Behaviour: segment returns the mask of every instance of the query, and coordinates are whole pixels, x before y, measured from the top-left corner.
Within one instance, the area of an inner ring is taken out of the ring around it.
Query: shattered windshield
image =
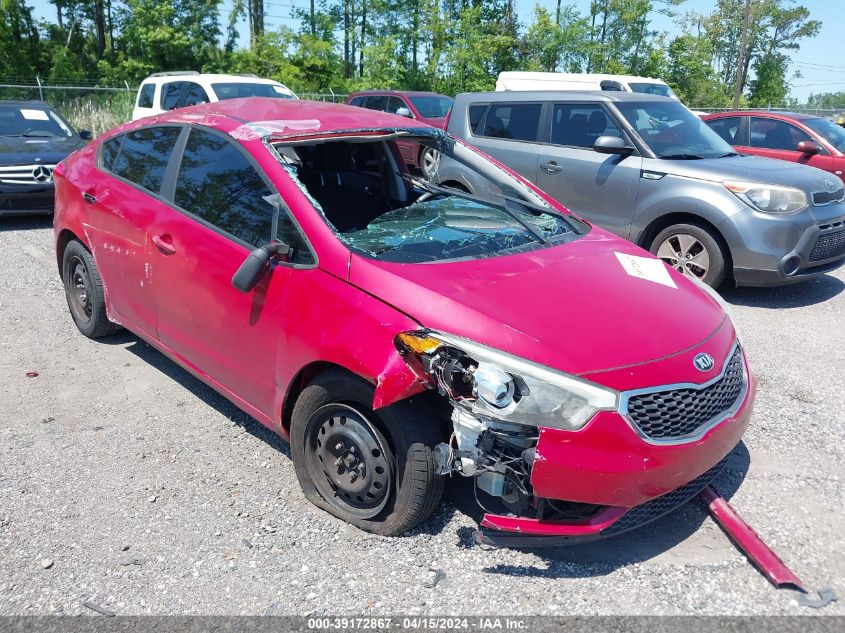
[[[406,140],[408,133],[360,135],[356,137],[323,139],[313,142],[273,143],[272,147],[287,173],[348,248],[366,257],[389,262],[420,263],[448,260],[483,258],[531,250],[575,239],[587,231],[589,226],[575,218],[560,214],[524,184],[466,147],[456,143],[438,131],[432,138],[412,138],[437,150],[443,156],[458,160],[468,170],[476,168],[486,185],[475,194],[430,182],[402,162],[394,139]]]

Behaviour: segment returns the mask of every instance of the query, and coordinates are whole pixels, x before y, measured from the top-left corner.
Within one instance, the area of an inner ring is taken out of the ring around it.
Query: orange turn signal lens
[[[418,355],[428,354],[436,350],[443,343],[438,339],[433,337],[424,332],[402,332],[396,336],[398,341],[408,350]]]

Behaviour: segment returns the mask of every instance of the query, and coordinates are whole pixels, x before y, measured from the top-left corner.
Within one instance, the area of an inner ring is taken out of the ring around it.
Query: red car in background
[[[725,140],[741,153],[780,159],[809,165],[830,172],[845,182],[845,129],[827,119],[808,114],[764,111],[733,111],[702,116],[703,120]]]
[[[353,93],[347,97],[345,104],[399,115],[441,129],[445,129],[447,117],[454,100],[450,97],[432,92],[398,91],[384,90],[386,91],[368,91]],[[412,142],[398,141],[397,145],[403,158],[408,166],[418,168],[427,179],[431,179],[437,167],[438,155],[436,150]]]
[[[68,158],[56,167],[56,255],[72,319],[83,334],[96,339],[126,327],[289,441],[295,470],[307,500],[366,531],[398,535],[423,522],[436,510],[446,476],[470,476],[483,509],[485,542],[513,546],[615,535],[648,523],[693,498],[719,473],[749,423],[756,388],[733,324],[715,292],[665,265],[648,252],[576,217],[525,179],[443,132],[396,115],[333,104],[251,97],[191,107],[122,125]],[[432,147],[488,183],[486,198],[432,184],[408,173],[395,147],[399,138]]]

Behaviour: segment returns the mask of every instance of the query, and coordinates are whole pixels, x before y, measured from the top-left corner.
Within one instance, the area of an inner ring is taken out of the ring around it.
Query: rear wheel
[[[316,378],[299,396],[293,410],[291,424],[291,449],[297,477],[306,497],[318,507],[364,530],[384,535],[398,535],[415,527],[427,519],[438,505],[443,487],[442,478],[435,474],[432,448],[440,440],[434,415],[423,403],[404,401],[375,412],[369,407],[373,397],[372,385],[338,370],[327,372]]]
[[[696,223],[684,223],[670,226],[658,233],[652,242],[650,251],[672,268],[683,274],[697,279],[715,288],[723,282],[726,276],[726,258],[718,239],[706,228]]]
[[[62,261],[62,277],[68,304],[72,317],[79,331],[90,338],[98,338],[115,333],[120,327],[109,321],[106,311],[102,280],[92,255],[80,242],[73,240],[66,245]]]
[[[437,170],[439,159],[439,153],[436,149],[428,147],[423,147],[420,153],[418,161],[419,166],[422,173],[427,180],[432,180]]]

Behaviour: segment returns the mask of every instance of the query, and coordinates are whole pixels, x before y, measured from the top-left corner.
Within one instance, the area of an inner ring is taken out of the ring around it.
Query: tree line
[[[789,60],[803,40],[815,36],[822,26],[797,0],[752,0],[749,19],[744,21],[745,0],[716,0],[709,14],[685,10],[684,0],[593,0],[586,13],[560,0],[550,10],[537,3],[528,15],[518,15],[514,0],[283,0],[234,0],[230,10],[222,11],[222,0],[50,0],[52,18],[37,20],[25,0],[0,0],[0,76],[100,82],[106,84],[136,83],[154,71],[189,69],[211,72],[250,72],[282,81],[297,92],[345,92],[366,88],[426,89],[446,93],[492,89],[499,71],[520,70],[630,74],[664,78],[687,104],[700,107],[729,106],[738,83],[744,105],[759,106],[784,103],[790,91]],[[654,20],[661,13],[675,25],[672,34],[656,29]],[[266,29],[268,21],[281,17],[294,28]],[[245,17],[249,37],[237,30]]]

